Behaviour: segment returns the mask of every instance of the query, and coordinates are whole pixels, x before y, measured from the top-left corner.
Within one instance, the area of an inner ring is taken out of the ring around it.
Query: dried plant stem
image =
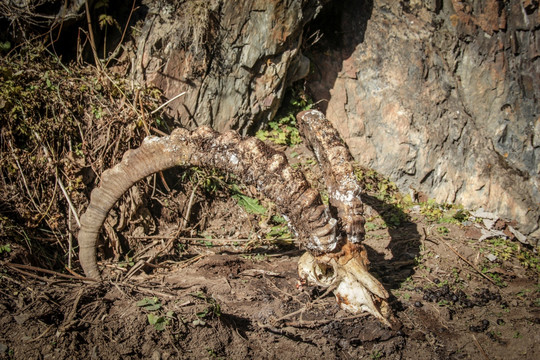
[[[207,241],[227,244],[236,242],[240,243],[249,242],[253,239],[237,238],[214,238],[210,239],[202,237],[181,237],[170,235],[149,235],[147,236],[127,236],[127,238],[132,239],[144,240],[163,239],[163,240],[174,239],[186,242],[187,243],[191,243],[195,242],[196,243],[202,241]]]
[[[184,92],[181,93],[168,100],[157,108],[150,113],[152,115],[160,110],[166,106],[173,101],[182,96],[186,94],[185,90]]]
[[[186,213],[183,220],[182,227],[178,230],[180,231],[183,229],[185,229],[189,220],[194,199],[196,192],[199,186],[200,180],[195,184],[193,188],[189,199],[187,208]]]
[[[127,29],[131,20],[131,18],[135,10],[136,1],[134,0],[133,0],[131,9],[123,31],[122,35],[118,44],[108,59],[105,65],[105,67],[107,67],[112,59],[118,54],[121,47],[123,43]]]
[[[28,265],[24,265],[11,263],[5,263],[6,266],[13,268],[17,270],[23,270],[21,269],[33,271],[40,272],[56,276],[69,279],[89,281],[95,282],[97,280],[77,275],[70,275],[59,273],[55,271],[50,270],[32,266]]]
[[[477,346],[482,354],[484,358],[484,359],[489,360],[489,357],[487,355],[485,351],[473,333],[473,338]]]
[[[89,5],[88,0],[85,0],[86,16],[87,20],[89,37],[91,49],[93,54],[96,65],[96,66],[99,70],[103,70],[103,68],[98,56],[94,37],[92,24]]]
[[[337,286],[335,285],[331,285],[333,286],[328,287],[324,293],[311,302],[305,305],[301,308],[295,311],[285,315],[281,317],[276,320],[276,324],[286,319],[296,315],[302,313],[325,297],[334,290],[335,290]]]
[[[439,237],[439,241],[440,240],[462,260],[468,264],[470,266],[480,275],[495,285],[498,286],[496,282],[488,276],[483,273],[473,264],[469,261],[454,248],[445,240]]]
[[[62,181],[58,175],[58,173],[56,173],[56,179],[66,200],[71,211],[72,212],[75,219],[79,228],[81,227],[81,225],[79,217],[69,196]],[[43,142],[40,135],[35,131],[34,130],[34,135],[36,138],[41,144],[43,150],[47,158],[49,163],[53,163],[52,159],[47,148]]]
[[[72,213],[68,211],[68,265],[67,265],[70,270],[72,266],[72,258],[73,240],[72,229],[71,227]]]
[[[23,184],[28,194],[30,200],[33,205],[38,212],[42,211],[41,210],[38,206],[33,197],[30,191],[24,174],[21,166],[16,155],[13,147],[11,143],[11,140],[8,140],[8,143],[11,149],[12,153],[12,155],[21,174],[21,179],[22,177]]]

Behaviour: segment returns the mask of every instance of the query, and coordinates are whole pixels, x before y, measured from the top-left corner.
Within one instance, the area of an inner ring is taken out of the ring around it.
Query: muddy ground
[[[76,220],[72,213],[81,214],[88,205],[89,191],[96,186],[103,171],[118,162],[125,150],[138,146],[145,135],[169,133],[176,123],[153,112],[164,100],[156,89],[135,89],[124,81],[86,66],[65,65],[39,47],[27,47],[10,57],[0,58],[0,170],[0,358],[11,359],[212,359],[323,359],[536,359],[540,352],[539,255],[512,237],[508,223],[500,220],[489,226],[504,232],[508,239],[498,237],[479,241],[487,222],[458,207],[434,203],[420,194],[401,196],[390,182],[368,169],[358,169],[357,175],[366,191],[364,195],[367,234],[365,241],[373,271],[392,295],[391,305],[399,324],[390,330],[368,315],[347,313],[339,309],[331,293],[299,283],[295,267],[300,254],[276,207],[225,175],[200,169],[172,170],[153,176],[133,187],[112,211],[105,225],[99,253],[105,280],[100,284],[83,279],[77,257]],[[282,148],[315,186],[323,190],[313,155],[301,146]],[[274,136],[292,142],[296,137],[291,123],[286,121]]]
[[[234,199],[219,191],[210,197],[201,192],[190,211],[191,234],[177,235],[178,223],[163,204],[164,198],[181,205],[193,192],[193,186],[185,185],[167,194],[151,197],[130,217],[132,224],[118,234],[135,250],[127,259],[108,258],[101,262],[107,280],[102,283],[86,283],[67,271],[44,272],[39,266],[21,265],[29,256],[23,246],[13,245],[10,252],[2,252],[0,303],[0,357],[17,359],[70,359],[74,358],[115,359],[147,358],[156,359],[194,358],[329,359],[535,359],[540,353],[540,310],[538,276],[535,254],[517,242],[498,238],[479,242],[482,225],[478,220],[456,216],[455,209],[428,202],[407,203],[388,193],[384,180],[372,180],[365,195],[367,236],[365,244],[369,251],[373,272],[392,293],[391,304],[399,324],[393,329],[386,328],[369,315],[348,313],[340,310],[332,294],[325,294],[323,289],[300,285],[296,271],[296,263],[302,251],[293,246],[285,229],[273,226],[268,216],[250,213]],[[313,181],[318,171],[308,155],[300,155],[293,148],[294,161],[307,170]],[[115,211],[121,212],[122,206],[134,201],[129,195]],[[137,270],[138,260],[148,260],[151,264]],[[174,171],[165,175],[168,180],[182,175]],[[154,229],[153,235],[144,235],[144,227]],[[271,207],[261,199],[261,206]],[[154,252],[166,248],[160,255]]]

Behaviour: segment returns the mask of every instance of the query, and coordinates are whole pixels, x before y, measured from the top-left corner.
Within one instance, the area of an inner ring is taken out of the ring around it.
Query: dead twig
[[[313,306],[315,304],[331,292],[338,286],[336,285],[332,285],[321,295],[311,302],[305,305],[301,308],[295,311],[285,315],[277,319],[276,323],[282,322],[281,321],[296,315],[302,313]]]
[[[96,45],[93,32],[93,28],[92,23],[90,11],[88,0],[85,1],[86,19],[87,17],[88,33],[90,42],[90,46],[93,54],[96,65],[96,66],[99,70],[103,70],[103,67],[97,53]]]
[[[68,261],[67,268],[71,270],[72,264],[72,260],[73,242],[73,237],[71,223],[72,217],[72,213],[68,211]]]
[[[156,296],[165,297],[171,299],[177,299],[178,295],[177,294],[169,293],[153,289],[140,285],[136,285],[125,282],[112,282],[111,280],[110,284],[115,286],[119,286],[128,287],[133,290],[143,293]]]
[[[27,183],[26,178],[22,170],[22,168],[17,157],[15,153],[15,151],[11,143],[11,140],[8,140],[8,144],[11,150],[12,155],[14,159],[18,169],[21,174],[21,179],[22,177],[23,184],[28,194],[30,200],[33,205],[38,212],[41,212],[41,210],[35,201],[31,193]]]
[[[128,239],[145,240],[156,240],[161,239],[165,240],[174,239],[179,240],[186,243],[193,244],[200,244],[201,241],[207,242],[227,244],[242,243],[252,241],[251,239],[237,238],[214,238],[210,239],[202,237],[180,237],[172,235],[150,235],[146,236],[127,236]],[[274,256],[280,256],[279,254]]]
[[[35,274],[19,269],[15,267],[10,267],[11,269],[24,275],[29,276],[31,277],[47,283],[50,283],[54,281],[52,280]]]
[[[186,213],[184,217],[181,229],[180,228],[178,232],[186,228],[188,222],[191,215],[191,211],[195,195],[200,183],[199,179],[193,188],[189,199],[187,208]]]
[[[70,312],[67,315],[64,321],[60,327],[59,327],[58,331],[63,332],[64,332],[70,328],[74,323],[74,321],[73,321],[75,317],[77,312],[77,308],[80,301],[81,297],[84,292],[84,288],[80,288],[78,292]]]
[[[293,321],[285,323],[286,326],[291,326],[297,328],[310,328],[308,329],[314,328],[334,322],[339,321],[344,321],[356,319],[366,317],[370,315],[369,313],[363,313],[355,315],[338,319],[333,318],[331,319],[316,320],[308,321],[303,320],[301,321]]]
[[[55,325],[51,325],[47,327],[44,332],[40,334],[40,335],[33,339],[25,341],[28,343],[37,341],[43,337],[47,335],[47,334],[54,326]]]
[[[181,264],[180,267],[180,268],[184,268],[190,265],[195,263],[201,259],[210,254],[206,253],[204,254],[200,254],[183,262],[182,266]]]
[[[489,360],[489,357],[487,355],[485,351],[473,333],[473,338],[477,346],[482,354],[484,358],[484,359]]]
[[[80,222],[79,217],[69,196],[66,190],[62,181],[58,175],[57,169],[56,172],[56,179],[58,183],[72,213],[80,229],[81,225]],[[52,165],[53,161],[51,157],[47,148],[43,142],[40,135],[35,130],[33,133],[36,138],[41,144],[43,150],[47,158],[49,163]]]
[[[462,255],[453,247],[445,240],[441,238],[437,238],[457,255],[460,259],[467,263],[470,266],[480,275],[489,281],[494,285],[499,287],[495,281],[488,276],[481,272],[481,270],[479,269]]]
[[[32,266],[28,265],[16,264],[7,262],[5,265],[12,268],[16,270],[23,270],[21,269],[27,270],[45,273],[48,274],[64,278],[76,280],[89,281],[95,282],[97,280],[78,275],[70,275],[59,273],[55,271],[50,270]],[[51,279],[43,278],[39,279],[46,279],[46,281],[52,281]]]
[[[159,135],[163,136],[167,136],[170,135],[156,128],[151,126],[150,128],[151,130]]]
[[[118,44],[109,57],[105,65],[105,67],[107,67],[112,59],[117,55],[125,37],[126,32],[129,26],[130,21],[133,14],[136,9],[135,6],[137,1],[133,0],[131,9],[127,20],[121,37],[118,43]]]
[[[182,96],[186,94],[185,90],[184,92],[181,93],[168,100],[157,108],[150,113],[152,115],[154,114],[169,104],[173,101]]]

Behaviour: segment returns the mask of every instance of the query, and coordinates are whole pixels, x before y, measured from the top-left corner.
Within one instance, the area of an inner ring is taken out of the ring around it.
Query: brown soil
[[[259,228],[258,218],[248,214],[230,198],[217,196],[211,201],[200,198],[194,207],[191,222],[204,222],[204,234],[209,239],[232,238],[240,240],[175,240],[175,251],[155,257],[154,266],[127,278],[128,271],[115,261],[102,262],[109,279],[100,285],[43,273],[31,267],[22,268],[8,265],[22,258],[23,247],[15,246],[2,266],[0,298],[0,350],[3,358],[95,358],[103,359],[136,358],[168,359],[175,358],[266,358],[295,359],[299,358],[480,359],[536,359],[540,350],[538,291],[538,274],[527,270],[514,257],[500,262],[492,269],[507,286],[498,286],[475,271],[488,261],[484,257],[488,245],[468,237],[474,226],[442,224],[430,222],[414,208],[407,210],[409,220],[393,227],[385,225],[385,215],[397,210],[377,198],[375,194],[366,194],[367,218],[380,228],[370,227],[365,243],[369,251],[373,271],[393,294],[392,306],[400,324],[394,329],[385,328],[371,316],[349,314],[339,309],[332,295],[323,296],[323,290],[299,285],[295,268],[301,250],[259,240],[246,243],[242,241]],[[161,208],[161,219],[156,217],[160,234],[129,242],[139,251],[158,246],[175,225],[162,219],[169,218]],[[445,292],[445,284],[453,294],[463,291],[460,299],[446,300],[443,293],[433,302],[423,299],[426,291]],[[181,202],[191,191],[169,193],[172,202]],[[137,303],[155,297],[159,308],[152,310]],[[162,331],[149,323],[149,313],[165,322]],[[139,227],[133,226],[121,235],[128,238]],[[149,208],[154,212],[159,208],[150,202]]]

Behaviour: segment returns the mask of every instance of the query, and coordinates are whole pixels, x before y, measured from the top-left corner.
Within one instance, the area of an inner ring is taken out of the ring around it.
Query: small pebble
[[[420,301],[416,301],[414,304],[415,307],[419,308],[423,306],[423,305]]]

